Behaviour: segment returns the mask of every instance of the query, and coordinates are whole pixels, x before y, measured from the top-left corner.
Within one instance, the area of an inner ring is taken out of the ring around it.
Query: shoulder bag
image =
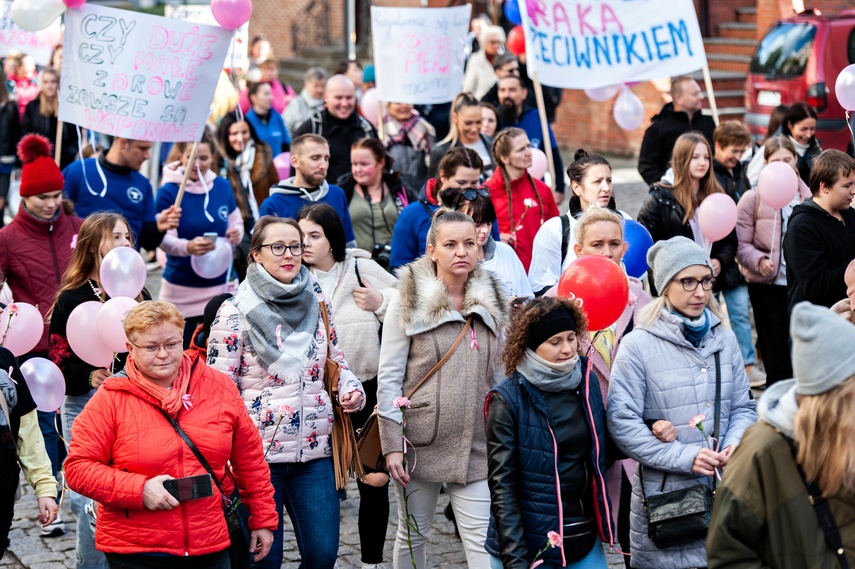
[[[333,420],[331,436],[331,442],[334,464],[334,471],[337,489],[346,488],[348,478],[353,477],[360,478],[364,475],[362,464],[357,458],[358,454],[355,434],[349,414],[345,413],[339,401],[338,383],[341,371],[341,365],[331,358],[331,341],[329,321],[326,302],[320,302],[320,308],[326,332],[327,342],[327,355],[324,370],[324,385],[332,401],[333,415]]]
[[[691,487],[647,497],[645,495],[643,473],[644,467],[639,464],[639,478],[642,502],[648,521],[648,534],[656,547],[662,549],[686,542],[706,538],[711,518],[716,482],[713,476],[713,489],[703,483]],[[720,355],[717,351],[714,356],[716,370],[715,413],[713,438],[719,440],[721,395],[721,380]],[[660,492],[664,489],[667,474],[663,477]]]
[[[374,410],[365,422],[358,435],[357,448],[360,461],[365,468],[371,471],[385,471],[384,457],[381,446],[378,419],[378,410],[376,406]],[[466,333],[472,325],[473,317],[471,314],[450,349],[440,360],[418,383],[408,394],[406,398],[410,399],[427,380],[440,370],[458,348]]]
[[[231,544],[229,548],[230,565],[231,569],[250,569],[250,556],[247,532],[237,510],[237,503],[227,498],[217,476],[197,447],[183,430],[175,419],[158,406],[158,408],[189,448],[204,469],[208,472],[221,494],[222,506]],[[229,471],[227,467],[226,476]]]
[[[11,416],[9,412],[8,405],[4,394],[0,390],[0,408],[4,414],[11,433]],[[16,503],[22,496],[22,490],[19,477],[18,485],[16,489],[15,498]],[[17,443],[14,436],[12,438],[17,450]]]

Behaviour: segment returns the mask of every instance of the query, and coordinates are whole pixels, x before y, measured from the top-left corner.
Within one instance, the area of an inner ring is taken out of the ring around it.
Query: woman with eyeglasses
[[[466,214],[473,218],[476,225],[478,252],[478,260],[482,268],[491,272],[502,282],[509,299],[522,297],[530,299],[534,296],[524,268],[516,254],[510,246],[492,238],[491,232],[497,216],[490,197],[490,190],[484,186],[477,189],[467,189],[460,191],[449,189],[440,191],[439,197],[444,206]]]
[[[716,479],[722,472],[746,429],[757,420],[755,408],[735,334],[723,323],[723,316],[712,294],[715,281],[712,263],[706,251],[689,239],[678,236],[655,244],[648,253],[651,276],[661,296],[641,310],[634,331],[625,337],[613,363],[607,403],[608,429],[619,448],[640,464],[634,476],[630,523],[631,566],[636,569],[672,569],[707,566],[705,538],[692,535],[657,548],[648,532],[648,500],[654,496],[700,485],[715,489]],[[720,428],[715,432],[717,414]],[[694,427],[699,421],[704,431]]]
[[[246,280],[241,283],[236,297],[224,302],[212,324],[208,346],[208,364],[230,376],[237,386],[250,416],[258,429],[275,491],[274,498],[279,518],[270,555],[255,566],[264,569],[280,567],[283,553],[283,505],[287,507],[302,559],[302,568],[333,569],[338,554],[340,511],[333,466],[331,433],[334,402],[324,386],[324,368],[328,355],[341,365],[338,402],[346,412],[357,412],[365,406],[365,395],[362,385],[347,364],[340,348],[331,306],[321,288],[301,261],[305,248],[303,231],[294,219],[262,216],[254,227]],[[322,310],[327,310],[329,329],[325,326]]]

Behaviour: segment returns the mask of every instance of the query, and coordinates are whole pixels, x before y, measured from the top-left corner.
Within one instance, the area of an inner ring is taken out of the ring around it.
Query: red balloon
[[[627,277],[619,266],[612,260],[599,256],[587,256],[576,259],[565,271],[558,284],[558,296],[578,299],[581,307],[588,319],[588,329],[594,331],[605,329],[617,322],[627,305],[629,294],[629,285]]]
[[[517,25],[508,32],[506,46],[509,51],[515,55],[520,55],[526,52],[524,32],[521,25]]]

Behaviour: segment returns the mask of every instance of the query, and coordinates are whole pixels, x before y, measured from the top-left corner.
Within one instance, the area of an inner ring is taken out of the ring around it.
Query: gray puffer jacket
[[[711,313],[711,330],[697,349],[684,337],[682,319],[665,309],[650,329],[638,328],[624,337],[612,369],[607,408],[608,429],[615,442],[629,456],[644,466],[644,490],[647,497],[700,484],[712,485],[711,478],[692,474],[692,464],[699,451],[706,443],[700,431],[689,427],[689,422],[695,415],[706,414],[705,431],[710,436],[714,428],[715,374],[715,352],[720,353],[721,377],[721,410],[720,431],[721,449],[738,444],[744,432],[757,418],[736,336]],[[705,540],[692,541],[666,549],[658,549],[650,539],[640,492],[640,482],[636,471],[630,513],[631,567],[639,569],[678,569],[707,566]],[[677,428],[677,440],[667,444],[656,438],[647,425],[660,418],[669,421]]]

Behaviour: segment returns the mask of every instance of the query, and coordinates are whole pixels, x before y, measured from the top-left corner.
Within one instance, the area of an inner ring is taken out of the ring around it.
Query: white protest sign
[[[371,18],[376,84],[379,100],[415,104],[433,104],[451,101],[460,90],[463,78],[465,45],[470,40],[468,35],[471,6],[467,5],[449,8],[423,8],[371,7]]]
[[[165,5],[165,17],[215,26],[220,26],[213,15],[210,5],[195,4],[175,5]],[[225,60],[225,67],[241,69],[248,69],[249,65],[248,46],[248,22],[235,30]]]
[[[597,88],[627,82],[648,80],[693,72],[706,66],[706,59],[702,37],[692,0],[519,0],[526,40],[527,69],[531,76],[536,70],[543,85],[573,89]]]
[[[231,35],[230,30],[86,3],[80,9],[69,9],[66,13],[65,45],[66,55],[62,65],[59,120],[109,135],[138,140],[169,142],[197,140],[201,138]]]
[[[56,45],[62,41],[61,26],[59,18],[45,29],[37,32],[32,32],[21,29],[13,21],[11,15],[12,0],[0,0],[0,57],[4,57],[14,52],[21,52],[30,55],[37,65],[45,66],[49,64],[52,51]]]

